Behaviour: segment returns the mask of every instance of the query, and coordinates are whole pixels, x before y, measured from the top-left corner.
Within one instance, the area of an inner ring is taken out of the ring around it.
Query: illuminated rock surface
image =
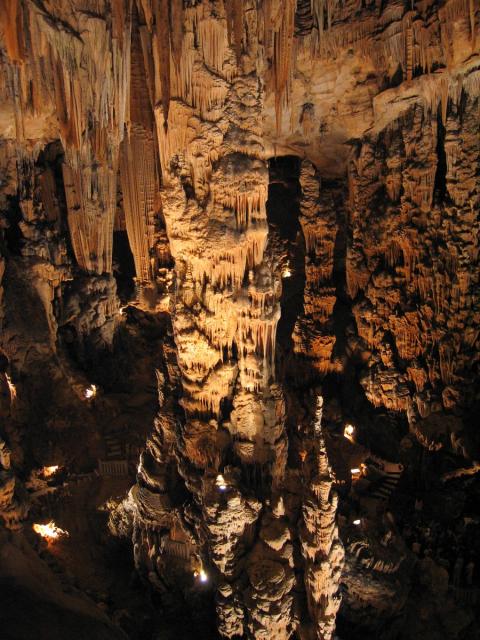
[[[476,0],[369,1],[255,0],[3,0],[0,9],[0,386],[0,540],[26,559],[35,543],[26,532],[37,515],[69,531],[69,539],[48,550],[62,568],[79,577],[78,599],[90,588],[116,628],[103,612],[91,637],[167,638],[160,633],[200,637],[333,640],[338,611],[341,637],[415,638],[458,592],[445,591],[435,600],[435,580],[443,578],[425,558],[416,566],[394,520],[403,521],[397,489],[412,500],[416,473],[429,488],[442,479],[472,478],[465,504],[476,491],[480,446],[475,420],[478,406],[479,324],[480,6]],[[125,539],[125,564],[118,585],[89,513],[103,508],[102,531]],[[435,638],[470,637],[473,614],[455,605],[459,632],[446,614]],[[350,468],[379,468],[374,482],[366,471],[352,489]],[[40,479],[39,468],[61,465],[60,479]],[[425,595],[415,601],[414,572],[423,571]],[[412,635],[398,635],[394,622],[404,614]],[[19,560],[16,580],[28,590],[24,560]],[[147,608],[146,584],[162,605]],[[348,440],[341,435],[347,421],[359,426]],[[133,568],[143,581],[139,588],[125,576]],[[82,568],[82,550],[92,544],[90,559]]]

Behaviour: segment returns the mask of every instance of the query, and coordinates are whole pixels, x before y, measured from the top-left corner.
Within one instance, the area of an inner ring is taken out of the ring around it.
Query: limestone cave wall
[[[383,412],[413,435],[421,448],[454,450],[467,467],[478,464],[480,443],[473,417],[478,406],[480,139],[480,6],[476,0],[244,0],[3,0],[0,9],[0,303],[2,379],[7,397],[0,437],[14,451],[14,464],[3,462],[1,513],[8,528],[17,529],[28,518],[21,481],[32,454],[25,428],[38,403],[57,407],[38,426],[39,441],[60,423],[66,429],[72,410],[83,416],[86,375],[98,355],[112,353],[127,305],[144,324],[161,316],[170,328],[153,358],[158,392],[158,412],[143,449],[132,489],[111,513],[111,530],[131,538],[135,565],[164,598],[177,589],[188,599],[194,574],[196,584],[208,579],[213,591],[220,637],[332,639],[341,599],[342,569],[353,594],[360,578],[351,572],[352,546],[342,547],[336,516],[343,464],[329,430],[365,413]],[[127,238],[134,271],[131,295],[117,289],[126,254],[114,245],[119,233]],[[375,565],[382,579],[401,570],[395,560]],[[379,587],[370,600],[377,602],[397,592],[391,585]],[[11,418],[12,392],[6,381],[15,382],[20,404]]]

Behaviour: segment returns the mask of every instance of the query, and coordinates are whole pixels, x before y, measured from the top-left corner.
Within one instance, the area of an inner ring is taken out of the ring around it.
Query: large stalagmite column
[[[305,560],[304,579],[307,596],[308,609],[312,623],[311,637],[317,640],[331,640],[334,634],[336,615],[341,603],[340,590],[340,582],[344,556],[344,549],[339,537],[336,516],[338,497],[332,486],[333,482],[321,426],[323,403],[323,398],[318,395],[315,423],[315,446],[313,474],[307,487],[302,509],[303,521],[301,532],[301,540],[302,554]]]
[[[290,637],[292,564],[285,561],[289,536],[279,545],[272,537],[270,518],[282,522],[281,509],[271,515],[265,499],[280,485],[286,462],[285,410],[282,391],[275,382],[274,369],[276,327],[280,314],[281,279],[269,250],[266,211],[268,176],[263,144],[262,115],[264,86],[260,75],[262,16],[254,1],[242,3],[209,2],[183,9],[174,3],[160,3],[145,10],[141,20],[152,31],[154,46],[162,36],[161,20],[170,20],[173,30],[154,57],[155,78],[151,91],[162,99],[155,111],[163,180],[162,203],[172,255],[175,261],[176,283],[173,318],[186,417],[177,445],[180,472],[194,500],[185,517],[200,549],[204,568],[215,576],[219,586],[218,608],[220,632],[224,637],[246,634],[250,637]],[[260,547],[255,547],[255,523],[262,518],[269,566]],[[225,479],[226,489],[218,490],[218,476]],[[260,554],[263,562],[254,559]]]

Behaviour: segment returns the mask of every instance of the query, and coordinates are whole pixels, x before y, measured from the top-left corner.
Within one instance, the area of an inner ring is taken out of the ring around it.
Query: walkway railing
[[[102,476],[128,476],[128,460],[110,460],[106,461],[100,460],[98,462],[99,474]]]

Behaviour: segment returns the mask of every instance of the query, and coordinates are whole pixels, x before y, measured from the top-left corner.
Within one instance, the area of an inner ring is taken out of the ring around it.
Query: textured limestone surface
[[[328,462],[328,438],[323,436],[320,400],[315,417],[311,394],[323,382],[355,379],[370,406],[403,415],[421,445],[433,451],[447,446],[471,461],[480,458],[465,417],[478,401],[479,319],[480,4],[475,0],[244,0],[2,0],[0,14],[0,317],[5,368],[17,380],[39,378],[46,369],[59,388],[81,395],[87,382],[61,362],[61,349],[74,345],[79,363],[113,344],[122,311],[116,281],[115,237],[127,236],[136,291],[127,300],[145,312],[169,312],[173,329],[157,355],[159,411],[138,465],[137,482],[111,517],[111,530],[131,536],[136,566],[164,596],[173,582],[185,586],[207,581],[215,591],[218,631],[222,637],[333,639],[344,553],[335,521],[337,503],[335,477]],[[298,230],[291,242],[301,254],[294,264],[281,230],[272,223],[272,165],[286,155],[298,162]],[[0,514],[11,529],[27,516],[10,462],[6,424],[0,427]],[[288,312],[289,287],[300,287],[301,303],[288,331],[291,349],[277,337]],[[346,549],[353,594],[362,578],[353,571],[355,550]],[[371,599],[378,602],[389,590],[371,582]],[[35,332],[19,309],[18,301],[37,317]]]

